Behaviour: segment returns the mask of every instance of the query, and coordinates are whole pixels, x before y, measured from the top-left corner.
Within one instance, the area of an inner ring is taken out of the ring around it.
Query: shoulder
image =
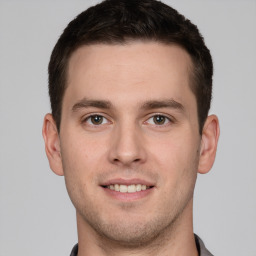
[[[76,244],[73,248],[71,252],[70,256],[77,256],[78,250],[78,244]]]
[[[196,243],[199,253],[200,256],[212,256],[214,255],[210,253],[205,246],[203,242],[200,238],[200,237],[195,234],[195,237]]]

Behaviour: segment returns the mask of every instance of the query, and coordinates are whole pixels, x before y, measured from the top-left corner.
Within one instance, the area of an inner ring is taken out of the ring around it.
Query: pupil
[[[157,115],[159,116],[155,116],[154,118],[154,122],[159,125],[160,124],[164,124],[165,120],[165,117],[163,116]]]
[[[96,115],[92,117],[92,123],[95,124],[101,124],[102,122],[102,116],[101,116]]]

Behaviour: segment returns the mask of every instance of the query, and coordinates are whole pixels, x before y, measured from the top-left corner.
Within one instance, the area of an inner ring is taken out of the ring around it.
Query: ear
[[[220,134],[219,123],[217,116],[213,115],[209,116],[208,117],[203,128],[201,142],[199,163],[198,172],[202,174],[209,172],[213,165],[215,159],[218,141],[219,135]]]
[[[61,155],[60,148],[60,141],[58,132],[55,121],[54,120],[52,115],[47,113],[44,119],[44,120],[42,132],[45,143],[45,149],[46,153],[49,163],[50,167],[54,173],[61,176],[63,175],[63,171]]]

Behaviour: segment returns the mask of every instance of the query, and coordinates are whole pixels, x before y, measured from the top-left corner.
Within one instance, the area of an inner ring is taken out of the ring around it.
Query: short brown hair
[[[131,40],[143,40],[161,42],[167,44],[175,44],[180,46],[188,52],[191,57],[193,65],[191,89],[195,95],[197,102],[199,125],[199,131],[201,135],[204,123],[208,115],[211,101],[213,67],[212,60],[209,49],[205,45],[204,40],[197,27],[171,7],[159,1],[153,0],[106,0],[101,3],[89,8],[80,14],[72,21],[68,25],[60,37],[53,50],[48,68],[49,78],[49,92],[53,117],[56,123],[58,130],[60,129],[62,102],[66,87],[67,70],[69,59],[73,52],[81,46],[99,43],[106,44],[123,44]]]

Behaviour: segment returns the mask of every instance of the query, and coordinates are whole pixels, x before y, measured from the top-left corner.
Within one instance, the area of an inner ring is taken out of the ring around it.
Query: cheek
[[[94,196],[94,194],[90,186],[95,183],[93,175],[94,171],[93,166],[95,159],[92,159],[91,152],[85,147],[82,141],[74,143],[76,142],[72,141],[70,136],[70,140],[66,141],[62,148],[62,161],[66,186],[67,191],[72,202],[78,211],[83,211],[84,205],[82,202],[87,202],[89,205]]]
[[[102,136],[98,138],[99,137],[92,136],[87,134],[82,131],[77,131],[74,129],[69,129],[77,132],[71,132],[63,135],[63,140],[61,140],[61,146],[63,153],[63,161],[64,159],[67,166],[67,170],[72,169],[77,172],[81,171],[82,172],[87,171],[86,173],[92,169],[92,166],[97,169],[97,165],[106,153],[106,149],[107,149],[105,140]]]
[[[177,182],[180,178],[189,177],[196,175],[196,170],[198,162],[198,152],[199,144],[195,136],[192,136],[192,133],[188,131],[181,134],[177,134],[174,136],[167,136],[164,138],[159,138],[157,142],[156,140],[151,147],[150,155],[152,155],[151,159],[156,159],[154,160],[159,167],[159,171],[161,172],[161,176],[167,181],[173,183]]]
[[[197,148],[197,144],[191,140],[188,140],[189,137],[182,136],[175,139],[173,138],[167,141],[167,140],[159,146],[154,149],[155,155],[157,159],[159,168],[160,180],[159,186],[164,203],[165,202],[163,207],[169,212],[173,212],[174,209],[178,210],[185,205],[192,197],[197,175],[198,157]]]
[[[76,133],[72,134],[70,133],[68,134],[63,134],[61,141],[61,149],[62,161],[64,173],[67,189],[71,192],[77,189],[82,187],[87,190],[87,183],[93,183],[93,172],[95,168],[95,163],[98,163],[97,157],[100,155],[95,153],[98,149],[92,145],[97,145],[97,143],[92,144],[82,136],[80,136]]]
[[[97,187],[97,173],[101,172],[107,165],[106,161],[106,157],[108,150],[107,146],[108,142],[106,136],[98,136],[96,137],[85,133],[74,128],[70,128],[69,132],[63,133],[61,137],[61,151],[64,174],[67,188],[71,199],[77,197],[81,198],[89,195],[94,196],[93,190]],[[64,130],[68,131],[68,129]]]

